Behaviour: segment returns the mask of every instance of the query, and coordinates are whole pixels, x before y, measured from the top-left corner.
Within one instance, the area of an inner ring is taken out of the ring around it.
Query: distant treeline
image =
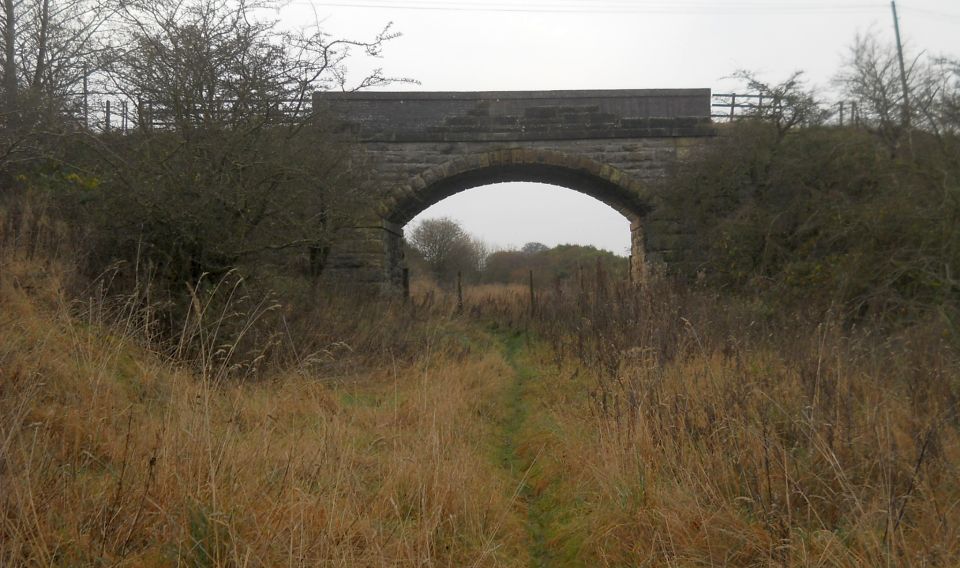
[[[543,285],[567,282],[580,278],[588,270],[592,278],[599,269],[608,278],[627,279],[629,259],[592,246],[566,244],[550,247],[538,242],[528,242],[520,248],[490,251],[484,242],[468,233],[454,220],[447,218],[424,219],[409,231],[406,258],[413,279],[429,279],[441,286],[452,286],[460,273],[464,282],[475,284],[493,284],[526,283],[532,271],[537,281]]]

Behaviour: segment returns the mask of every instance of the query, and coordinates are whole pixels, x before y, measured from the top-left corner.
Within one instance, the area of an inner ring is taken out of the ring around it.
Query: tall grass
[[[509,309],[490,301],[477,308],[493,319],[525,327],[539,339],[535,364],[544,372],[532,397],[539,404],[540,425],[529,428],[528,440],[539,453],[540,475],[546,498],[560,511],[554,531],[556,553],[568,562],[613,565],[951,566],[960,563],[960,431],[960,370],[950,331],[937,321],[894,331],[871,327],[843,328],[824,313],[820,317],[769,313],[763,305],[678,286],[659,278],[643,288],[612,281],[599,272],[578,288],[545,290],[535,298],[535,310],[528,309],[529,298]]]
[[[149,280],[125,295],[110,294],[110,270],[92,283],[75,275],[72,253],[42,208],[23,208],[0,222],[0,565],[449,565],[454,566],[527,565],[950,566],[960,564],[960,437],[958,362],[951,332],[935,321],[892,330],[873,326],[843,327],[827,314],[774,313],[760,302],[684,287],[658,277],[640,289],[589,269],[571,286],[466,289],[463,302],[436,290],[421,290],[409,301],[363,302],[319,296],[299,305],[282,296],[259,296],[238,275],[185,288],[190,307],[176,337],[157,333]]]
[[[311,350],[309,341],[300,342],[297,363],[252,375],[236,372],[237,348],[245,340],[242,333],[218,335],[235,317],[241,332],[280,309],[264,303],[261,310],[240,314],[194,291],[192,314],[177,345],[192,354],[185,360],[173,359],[170,351],[143,340],[141,310],[114,310],[107,304],[124,301],[93,296],[78,307],[64,295],[64,280],[71,269],[66,259],[33,254],[23,239],[43,216],[28,216],[26,222],[6,223],[0,243],[0,473],[0,565],[184,565],[199,566],[268,565],[508,565],[524,563],[523,535],[512,509],[514,486],[487,453],[500,411],[490,402],[509,373],[497,352],[466,326],[442,320],[416,328],[417,352],[388,353],[404,343],[370,335],[367,330],[391,321],[390,306],[351,334],[340,328],[346,351],[386,349],[360,357]],[[216,293],[240,295],[240,283],[225,281]],[[324,346],[327,336],[318,332],[311,341]],[[331,308],[327,322],[343,314]]]

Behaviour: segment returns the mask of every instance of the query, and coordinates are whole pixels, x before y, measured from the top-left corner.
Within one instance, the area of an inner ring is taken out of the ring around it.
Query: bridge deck
[[[642,90],[439,92],[390,92],[316,93],[314,99],[315,108],[327,108],[345,123],[362,141],[423,142],[517,141],[709,136],[715,134],[711,122],[711,94],[709,89],[654,89]]]

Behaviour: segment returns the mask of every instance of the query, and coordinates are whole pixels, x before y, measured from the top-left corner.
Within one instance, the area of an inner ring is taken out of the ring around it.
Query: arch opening
[[[508,285],[526,284],[529,271],[533,272],[538,285],[560,286],[573,283],[582,278],[584,268],[594,275],[597,264],[612,280],[628,279],[631,248],[630,220],[608,205],[582,193],[559,186],[526,182],[507,182],[471,188],[444,199],[423,211],[402,228],[406,242],[404,259],[413,289],[454,286],[459,272],[464,285]]]
[[[457,221],[468,234],[481,240],[492,250],[518,249],[530,242],[541,243],[551,247],[564,244],[592,246],[626,258],[630,253],[630,219],[608,205],[586,194],[560,186],[538,182],[504,182],[471,188],[446,198],[425,209],[403,227],[404,234],[409,237],[412,230],[425,220],[447,218]]]
[[[386,231],[385,249],[387,256],[388,279],[394,286],[407,287],[409,279],[403,256],[403,227],[423,211],[447,198],[467,190],[507,182],[533,182],[566,188],[592,197],[612,208],[630,222],[630,276],[633,281],[642,282],[646,276],[645,245],[641,222],[645,214],[650,211],[649,199],[641,186],[622,171],[587,158],[571,156],[548,151],[511,149],[460,158],[428,170],[414,177],[409,186],[400,189],[395,197],[384,203],[381,213]]]

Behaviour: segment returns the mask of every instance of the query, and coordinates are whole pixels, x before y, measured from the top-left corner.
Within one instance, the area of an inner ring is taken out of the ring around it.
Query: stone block
[[[661,233],[651,229],[646,236],[646,245],[649,250],[684,250],[689,244],[689,239],[686,235],[668,234]]]
[[[598,175],[599,175],[600,166],[597,162],[590,158],[586,157],[580,157],[577,163],[578,168],[586,172],[592,173]]]
[[[409,182],[408,186],[410,190],[414,191],[418,191],[422,190],[427,187],[427,183],[422,176],[418,174],[412,177]]]
[[[524,110],[524,116],[528,118],[543,119],[552,119],[557,116],[558,110],[556,107],[531,107]]]

